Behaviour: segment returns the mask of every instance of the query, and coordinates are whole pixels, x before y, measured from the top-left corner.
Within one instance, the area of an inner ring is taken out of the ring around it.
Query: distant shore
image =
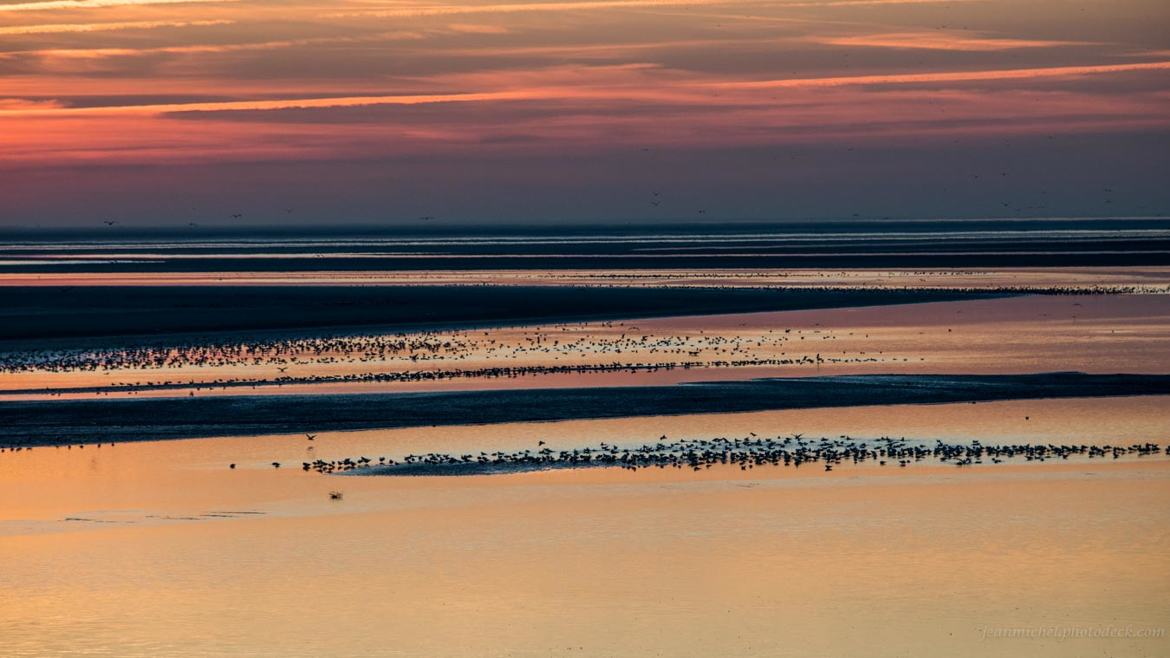
[[[1170,266],[1170,218],[1099,218],[1095,219],[819,221],[507,226],[469,225],[297,227],[191,226],[171,229],[123,226],[52,230],[0,229],[0,273],[73,273],[78,274],[214,272],[228,276],[239,272],[488,271],[523,270],[538,272],[569,269],[601,272],[672,268],[696,269],[895,268],[907,269],[950,268]]]

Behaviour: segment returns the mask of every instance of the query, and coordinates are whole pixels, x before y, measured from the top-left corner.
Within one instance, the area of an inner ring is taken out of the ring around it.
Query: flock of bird
[[[762,329],[744,328],[731,331],[652,331],[622,322],[596,322],[504,329],[331,336],[280,339],[208,340],[183,344],[67,350],[31,350],[0,353],[0,373],[126,372],[125,378],[70,388],[54,387],[46,392],[111,392],[156,389],[279,386],[298,384],[424,382],[458,379],[489,379],[547,375],[610,372],[654,372],[659,370],[875,363],[909,358],[885,355],[882,350],[843,350],[832,348],[831,342],[855,333],[817,328]]]
[[[784,437],[765,438],[752,435],[740,438],[682,439],[671,441],[664,435],[655,443],[630,448],[602,442],[598,446],[555,451],[540,441],[536,450],[481,452],[456,455],[435,452],[408,455],[400,459],[363,457],[302,462],[302,470],[325,474],[344,473],[391,475],[470,475],[565,468],[612,467],[634,471],[649,468],[701,471],[717,466],[737,467],[743,471],[769,466],[798,467],[811,464],[828,472],[843,464],[875,463],[879,466],[903,467],[926,461],[963,467],[985,464],[1001,464],[1008,461],[1041,462],[1075,457],[1117,459],[1126,456],[1170,455],[1170,447],[1147,442],[1127,445],[1061,444],[1019,444],[985,445],[978,441],[959,443],[911,441],[886,437],[875,440],[856,440],[849,437],[806,439],[800,434]]]
[[[0,453],[10,452],[14,453],[34,450],[33,446],[21,445],[14,445],[0,444]],[[56,449],[64,448],[71,451],[75,445],[79,450],[83,450],[87,444],[83,443],[75,444],[60,444],[52,446]],[[99,442],[95,444],[88,444],[100,449],[105,445],[113,447],[117,442],[111,441],[107,443]]]
[[[836,438],[807,439],[802,435],[762,437],[752,433],[747,437],[669,440],[664,434],[657,442],[633,447],[602,442],[594,447],[553,450],[541,439],[535,449],[453,454],[434,452],[407,455],[399,460],[384,456],[305,461],[300,464],[303,471],[323,474],[412,475],[422,476],[473,475],[570,468],[610,467],[635,471],[648,468],[700,471],[717,467],[733,467],[745,472],[759,467],[778,466],[800,468],[803,464],[829,472],[842,465],[872,464],[902,468],[923,462],[963,467],[1010,462],[1041,462],[1079,458],[1116,460],[1128,456],[1170,456],[1170,447],[1148,442],[1125,445],[1076,443],[1070,444],[1035,443],[985,444],[977,440],[965,443],[933,442],[886,437],[874,440],[856,439],[843,435]],[[0,446],[0,453],[32,450],[21,446]],[[330,492],[333,500],[341,500],[341,492]],[[272,460],[271,467],[279,470],[283,463]],[[318,434],[305,434],[307,441],[314,441]],[[73,444],[54,446],[72,450]],[[230,463],[229,470],[237,470],[237,463]]]

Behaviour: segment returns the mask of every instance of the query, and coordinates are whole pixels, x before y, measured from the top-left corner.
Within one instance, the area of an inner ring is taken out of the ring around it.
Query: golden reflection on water
[[[706,472],[591,470],[460,478],[320,476],[299,471],[301,458],[525,448],[545,439],[552,447],[724,435],[785,434],[972,438],[993,441],[1165,441],[1167,396],[763,412],[742,414],[325,433],[310,443],[304,436],[249,437],[40,449],[0,455],[0,632],[8,655],[208,656],[721,655],[1063,655],[1100,650],[1118,655],[1161,655],[1170,649],[1169,639],[1089,640],[981,639],[980,628],[1051,626],[1164,626],[1170,615],[1170,507],[1170,461],[1159,458],[957,469],[948,467],[724,470]]]

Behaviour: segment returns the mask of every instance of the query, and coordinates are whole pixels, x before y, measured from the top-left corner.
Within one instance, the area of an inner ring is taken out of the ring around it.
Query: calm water
[[[8,655],[193,656],[595,655],[1079,655],[1163,655],[1170,649],[1169,639],[982,639],[987,629],[1059,626],[1163,628],[1170,613],[1170,559],[1162,548],[1170,538],[1170,461],[1160,458],[958,469],[947,467],[710,471],[697,476],[673,471],[588,471],[463,478],[323,477],[294,468],[303,459],[441,450],[451,452],[612,442],[647,442],[664,433],[673,438],[793,432],[956,439],[1052,441],[1164,440],[1166,397],[822,410],[327,434],[310,443],[301,435],[40,449],[0,455],[0,631]],[[329,490],[343,490],[343,500],[329,500]]]

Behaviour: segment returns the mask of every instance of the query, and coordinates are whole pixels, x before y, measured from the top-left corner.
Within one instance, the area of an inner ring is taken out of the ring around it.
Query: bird
[[[119,223],[115,220],[103,220],[103,223],[107,226],[113,226]]]
[[[306,436],[305,434],[307,440],[312,441],[317,437],[317,434],[310,434],[306,433]]]
[[[229,468],[233,470],[236,468],[236,464],[235,463],[231,463],[230,465],[229,463]]]

